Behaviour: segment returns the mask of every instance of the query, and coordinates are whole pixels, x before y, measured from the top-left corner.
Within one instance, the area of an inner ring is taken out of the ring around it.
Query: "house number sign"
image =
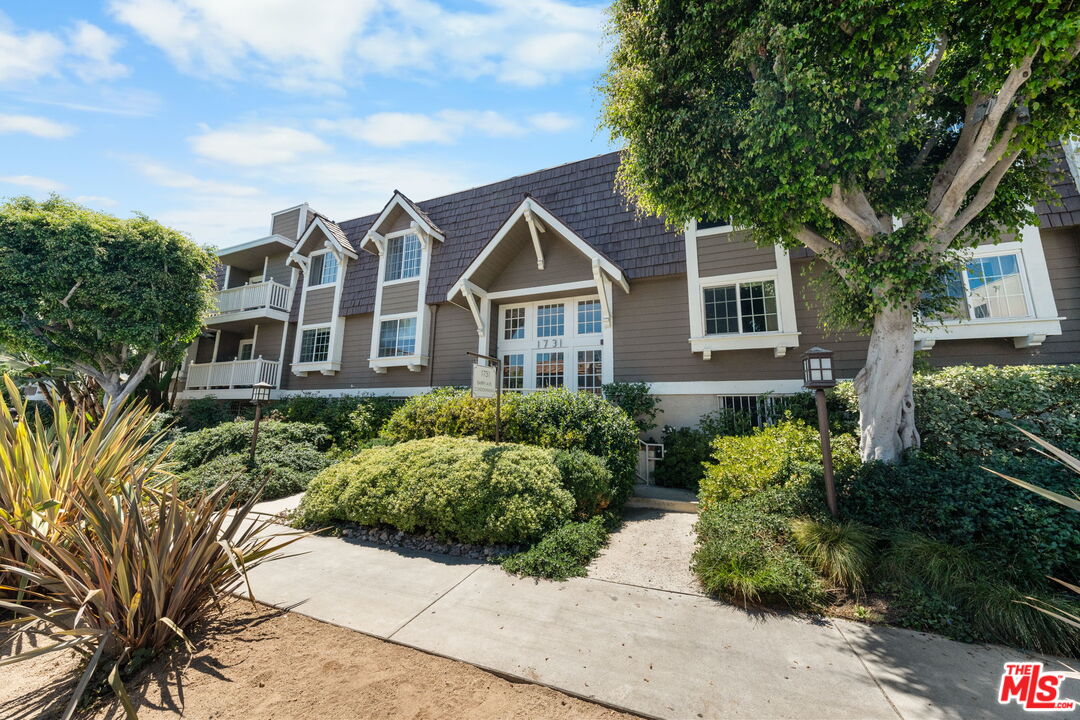
[[[537,340],[537,349],[547,349],[560,348],[564,347],[564,342],[562,338],[545,338]]]

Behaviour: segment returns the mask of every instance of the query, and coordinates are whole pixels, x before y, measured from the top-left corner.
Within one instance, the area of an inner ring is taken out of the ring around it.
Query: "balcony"
[[[283,321],[288,319],[291,302],[291,291],[290,287],[272,280],[243,285],[219,291],[217,295],[217,310],[207,321],[207,325],[246,319],[269,318]]]
[[[257,382],[267,382],[275,388],[279,388],[280,367],[278,362],[260,358],[249,360],[239,360],[227,362],[192,363],[188,366],[185,390],[234,389],[249,388]]]

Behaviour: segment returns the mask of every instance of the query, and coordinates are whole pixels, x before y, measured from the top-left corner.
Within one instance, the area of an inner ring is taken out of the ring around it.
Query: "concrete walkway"
[[[780,614],[754,614],[702,597],[588,577],[560,583],[513,578],[497,567],[437,555],[389,550],[340,538],[309,537],[292,545],[293,556],[259,567],[250,575],[257,600],[507,675],[542,684],[646,716],[664,718],[877,718],[888,719],[1025,717],[1017,706],[998,706],[995,698],[1003,663],[1022,655],[1002,648],[966,645],[934,636],[837,620],[807,620]],[[1080,681],[1066,681],[1066,695],[1080,696]]]

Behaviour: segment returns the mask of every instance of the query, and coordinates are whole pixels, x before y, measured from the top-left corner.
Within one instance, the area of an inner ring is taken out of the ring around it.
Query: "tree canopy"
[[[136,387],[154,362],[178,362],[214,304],[214,257],[181,233],[141,215],[123,219],[91,210],[54,195],[43,202],[19,196],[0,206],[0,346],[82,372],[96,379],[110,398],[121,401]]]
[[[1080,103],[1080,79],[1075,58],[1080,48],[1080,12],[1072,0],[1028,1],[898,0],[616,0],[611,10],[612,56],[602,86],[605,125],[625,148],[619,174],[620,187],[639,207],[677,224],[704,217],[731,218],[736,225],[751,228],[758,243],[810,248],[828,264],[829,318],[834,324],[902,336],[901,315],[932,319],[954,306],[945,289],[970,247],[1002,237],[1036,221],[1031,205],[1050,195],[1046,147],[1074,128]],[[889,355],[907,352],[891,343]]]

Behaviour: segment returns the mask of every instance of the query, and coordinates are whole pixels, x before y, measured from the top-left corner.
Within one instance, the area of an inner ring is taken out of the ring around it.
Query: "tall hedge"
[[[429,531],[446,538],[473,543],[515,543],[531,541],[570,520],[575,504],[574,496],[562,486],[562,478],[550,451],[530,446],[488,443],[471,438],[434,437],[368,449],[323,471],[313,479],[298,511],[301,524],[318,525],[333,521],[348,521],[366,525],[387,524],[408,532]]]
[[[609,506],[618,507],[631,495],[636,476],[637,448],[637,427],[626,412],[599,396],[557,388],[521,395],[504,395],[502,411],[502,440],[562,449],[578,449],[603,458],[613,475]],[[494,440],[494,400],[472,398],[467,391],[445,388],[427,394],[412,397],[392,415],[383,430],[383,435],[395,442],[444,435]]]

